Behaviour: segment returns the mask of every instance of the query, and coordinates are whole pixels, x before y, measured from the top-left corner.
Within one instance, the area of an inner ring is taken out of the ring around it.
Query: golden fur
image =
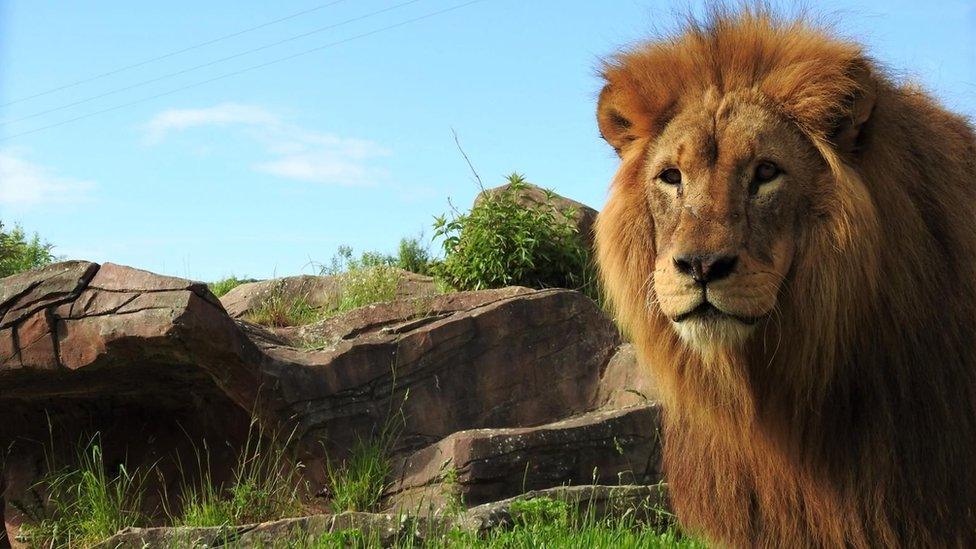
[[[621,164],[595,228],[600,271],[618,320],[661,385],[666,412],[665,467],[675,509],[686,528],[719,544],[736,547],[976,547],[976,152],[973,127],[915,88],[895,86],[859,47],[809,23],[782,21],[759,9],[736,14],[716,14],[706,23],[689,23],[681,34],[634,48],[607,61],[597,115],[602,134],[621,156]],[[740,255],[735,273],[715,285],[714,299],[728,315],[681,322],[679,313],[709,297],[674,268],[678,252],[708,248]],[[783,178],[769,188],[750,183],[759,155],[779,155],[785,167]],[[662,183],[658,170],[671,166],[683,173],[682,185]],[[752,327],[733,318],[757,317]]]

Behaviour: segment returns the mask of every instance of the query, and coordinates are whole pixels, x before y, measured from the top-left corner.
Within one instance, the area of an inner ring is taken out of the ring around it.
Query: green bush
[[[519,194],[528,184],[522,175],[512,174],[508,179],[509,187],[501,192],[484,194],[482,198],[467,214],[457,213],[437,217],[434,224],[435,236],[443,239],[444,260],[434,265],[434,273],[457,289],[472,290],[518,285],[536,288],[558,287],[585,290],[593,279],[589,262],[589,253],[573,220],[576,213],[570,209],[560,210],[553,202],[554,195],[548,190],[546,202],[534,207],[520,204]]]
[[[57,257],[52,254],[53,245],[41,239],[36,232],[30,238],[18,224],[8,231],[4,230],[2,222],[0,222],[0,277],[4,277],[44,266],[56,261]]]

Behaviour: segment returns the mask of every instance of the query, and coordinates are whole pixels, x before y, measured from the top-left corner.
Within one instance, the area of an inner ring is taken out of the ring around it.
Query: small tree
[[[400,242],[395,265],[401,269],[411,272],[424,275],[429,274],[431,261],[428,249],[421,244],[422,234],[420,238],[402,238]]]
[[[36,232],[30,238],[18,224],[11,230],[5,231],[0,221],[0,277],[4,277],[50,264],[57,259],[52,253],[53,245],[41,239]]]
[[[500,192],[485,194],[467,214],[455,212],[449,219],[447,215],[437,217],[434,224],[435,236],[443,239],[444,260],[434,265],[435,273],[457,289],[470,290],[519,285],[536,288],[559,287],[575,289],[588,289],[592,279],[588,251],[574,222],[576,212],[571,209],[559,209],[554,203],[554,193],[546,190],[546,200],[537,206],[524,205],[518,197],[528,184],[522,175],[513,174],[508,177],[509,187]]]

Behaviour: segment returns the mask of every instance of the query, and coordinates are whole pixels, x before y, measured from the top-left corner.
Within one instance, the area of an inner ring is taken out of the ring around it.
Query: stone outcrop
[[[660,480],[660,437],[653,427],[658,423],[658,409],[654,404],[621,410],[587,413],[565,420],[535,427],[467,430],[455,433],[398,461],[395,467],[395,481],[389,491],[388,500],[398,509],[411,511],[442,508],[453,500],[468,505],[477,505],[513,497],[527,491],[588,481],[597,484],[648,484]]]
[[[616,331],[591,301],[575,291],[508,289],[450,294],[420,301],[405,301],[375,305],[299,330],[300,341],[279,342],[255,337],[263,352],[272,358],[277,391],[287,404],[280,413],[297,419],[300,437],[324,441],[337,452],[351,445],[357,438],[390,421],[399,422],[399,450],[410,451],[432,443],[459,430],[539,425],[587,411],[597,394],[600,373],[618,344]],[[295,344],[310,346],[315,350],[296,349]]]
[[[110,264],[101,266],[85,262],[69,262],[5,279],[0,284],[0,340],[4,349],[0,363],[0,428],[2,505],[7,529],[15,531],[23,520],[22,511],[40,508],[44,497],[34,486],[49,461],[67,460],[97,432],[106,464],[130,463],[132,468],[155,462],[173,490],[179,482],[177,456],[192,456],[195,448],[209,440],[210,458],[218,478],[225,478],[235,456],[231,450],[246,435],[256,391],[262,382],[260,370],[249,367],[263,359],[258,349],[251,344],[204,285]]]
[[[628,387],[640,381],[613,325],[592,301],[576,291],[515,288],[438,295],[409,291],[398,301],[368,306],[310,325],[269,330],[232,317],[205,285],[112,264],[68,262],[0,280],[0,445],[0,502],[7,530],[15,533],[25,518],[20,511],[41,506],[45,496],[35,485],[49,458],[70,454],[97,432],[107,463],[158,467],[168,495],[179,493],[180,464],[194,463],[195,453],[206,444],[214,481],[226,479],[254,416],[264,428],[290,434],[314,491],[326,487],[325,460],[341,460],[357,440],[368,439],[390,425],[397,434],[392,451],[397,474],[388,496],[390,506],[404,507],[444,488],[439,468],[446,459],[457,469],[455,488],[469,506],[561,484],[626,483],[652,484],[658,480],[657,407],[642,401],[627,401]]]

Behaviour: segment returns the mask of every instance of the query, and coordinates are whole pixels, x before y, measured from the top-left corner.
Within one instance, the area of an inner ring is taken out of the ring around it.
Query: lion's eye
[[[754,182],[758,184],[768,183],[777,177],[781,172],[778,166],[770,162],[765,162],[765,161],[758,164],[755,169],[754,178]]]
[[[677,169],[671,168],[663,171],[658,177],[661,181],[667,184],[676,186],[681,184],[682,179],[681,172]]]

